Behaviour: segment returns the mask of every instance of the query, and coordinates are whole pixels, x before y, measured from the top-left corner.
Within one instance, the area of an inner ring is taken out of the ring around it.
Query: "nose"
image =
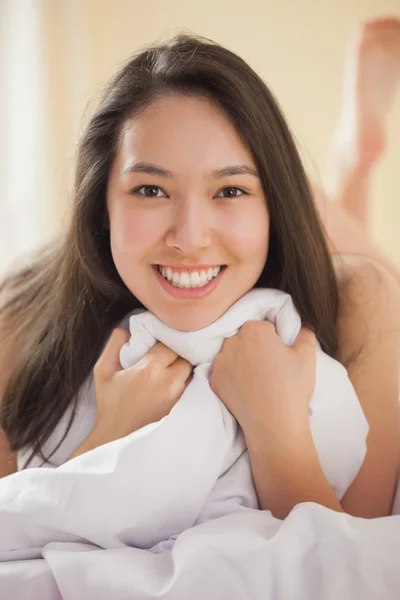
[[[189,256],[197,254],[201,250],[205,249],[211,245],[212,241],[212,216],[209,211],[206,203],[199,201],[191,202],[183,202],[176,205],[171,225],[166,236],[166,242],[168,246],[177,250],[182,254]]]

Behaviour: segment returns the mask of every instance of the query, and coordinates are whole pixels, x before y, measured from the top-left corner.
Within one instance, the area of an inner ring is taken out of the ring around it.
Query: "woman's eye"
[[[167,195],[160,187],[152,185],[143,185],[133,190],[132,193],[141,195],[148,198],[167,197]],[[221,190],[217,195],[217,197],[234,198],[247,194],[245,191],[240,188],[236,187],[226,187]]]
[[[246,192],[240,188],[236,187],[227,187],[223,189],[217,194],[217,197],[222,197],[220,196],[227,198],[235,198],[246,194]]]
[[[137,193],[143,196],[148,197],[165,197],[166,195],[162,190],[160,187],[151,185],[144,185],[140,187],[133,190],[133,193]]]

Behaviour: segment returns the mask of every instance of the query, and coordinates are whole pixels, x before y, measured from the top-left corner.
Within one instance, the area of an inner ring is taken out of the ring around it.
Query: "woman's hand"
[[[210,382],[212,388],[240,423],[245,436],[260,507],[271,511],[274,516],[282,519],[286,517],[294,506],[302,502],[317,502],[341,513],[342,509],[323,473],[310,430],[308,407],[315,385],[316,359],[316,337],[310,330],[303,327],[292,347],[286,346],[279,337],[272,323],[258,321],[245,323],[238,333],[225,341],[222,351],[216,358]]]
[[[243,325],[236,335],[225,340],[222,351],[215,359],[210,382],[211,387],[238,421],[247,437],[253,438],[257,431],[270,436],[292,435],[308,422],[308,407],[315,385],[316,355],[316,336],[308,329],[302,328],[293,346],[286,346],[277,333],[273,323],[265,321],[249,321]]]
[[[119,357],[121,347],[128,341],[130,334],[125,329],[117,328],[112,333],[104,349],[93,370],[96,393],[97,409],[97,419],[93,430],[82,444],[74,453],[71,458],[105,443],[124,437],[146,425],[160,420],[169,413],[180,397],[189,383],[192,372],[193,365],[159,342],[135,365],[125,370],[121,368]]]

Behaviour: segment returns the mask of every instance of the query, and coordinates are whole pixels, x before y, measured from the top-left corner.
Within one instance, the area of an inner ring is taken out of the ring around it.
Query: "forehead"
[[[117,160],[122,168],[130,162],[140,160],[158,163],[173,171],[184,169],[214,169],[228,164],[245,163],[255,166],[250,152],[241,139],[233,125],[225,115],[207,99],[194,97],[170,96],[155,101],[136,118],[128,120],[123,129]]]

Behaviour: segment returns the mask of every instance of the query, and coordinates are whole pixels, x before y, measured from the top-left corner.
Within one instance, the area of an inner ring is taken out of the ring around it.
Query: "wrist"
[[[266,421],[260,420],[252,423],[248,423],[242,427],[248,449],[253,452],[260,453],[268,452],[275,448],[281,452],[285,449],[292,453],[304,451],[304,448],[310,447],[310,442],[314,447],[311,431],[309,417],[308,413],[294,417],[289,420],[273,419]]]
[[[297,435],[291,437],[257,436],[252,438],[248,445],[249,456],[260,506],[263,510],[271,510],[272,514],[278,518],[284,519],[297,504],[307,502],[317,503],[339,512],[343,510],[323,472],[310,430],[304,427]]]
[[[112,440],[107,438],[104,434],[100,425],[96,423],[89,434],[87,436],[75,450],[67,460],[70,460],[88,452],[98,447],[107,443]]]
[[[110,423],[104,423],[98,419],[90,433],[86,439],[88,446],[92,446],[91,450],[92,449],[105,444],[109,443],[122,436],[113,435],[113,429]]]

